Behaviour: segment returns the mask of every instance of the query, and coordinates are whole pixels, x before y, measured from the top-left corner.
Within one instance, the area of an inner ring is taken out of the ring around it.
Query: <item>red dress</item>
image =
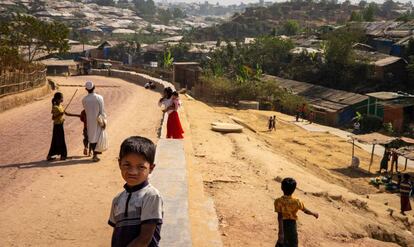
[[[185,138],[183,136],[184,131],[181,125],[181,124],[178,113],[176,110],[174,110],[168,115],[167,126],[167,138],[177,139],[181,139]],[[178,109],[178,107],[179,106],[175,105],[175,109]]]

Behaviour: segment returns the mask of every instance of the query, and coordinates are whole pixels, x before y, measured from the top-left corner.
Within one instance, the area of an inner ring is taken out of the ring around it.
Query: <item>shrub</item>
[[[361,129],[365,132],[372,132],[380,130],[383,126],[382,123],[382,119],[376,116],[367,115],[363,117],[361,121]]]
[[[204,76],[199,79],[203,82],[194,88],[196,96],[203,98],[207,101],[235,105],[241,100],[257,100],[263,102],[270,102],[271,106],[267,105],[267,108],[272,108],[276,105],[281,111],[289,113],[294,113],[298,105],[306,104],[306,101],[302,97],[293,94],[283,89],[279,88],[277,81],[271,80],[255,80],[242,83],[224,77]]]

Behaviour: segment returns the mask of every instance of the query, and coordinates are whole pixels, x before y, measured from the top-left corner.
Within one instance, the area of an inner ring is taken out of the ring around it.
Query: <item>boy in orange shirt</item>
[[[319,214],[311,211],[305,208],[304,204],[298,199],[291,197],[296,188],[296,181],[292,178],[284,178],[281,184],[281,188],[284,194],[282,197],[276,199],[274,203],[275,210],[278,214],[279,232],[278,240],[275,246],[294,247],[298,247],[298,242],[297,227],[296,222],[298,218],[297,213],[300,209],[306,214],[311,215],[318,219]]]

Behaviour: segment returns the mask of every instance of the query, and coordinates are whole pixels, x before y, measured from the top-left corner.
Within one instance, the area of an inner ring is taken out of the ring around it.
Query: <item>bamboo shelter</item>
[[[373,158],[376,144],[377,145],[385,145],[390,143],[397,139],[398,138],[392,137],[391,137],[375,132],[373,133],[361,135],[349,135],[352,140],[352,157],[354,157],[355,149],[355,141],[357,141],[364,144],[372,145],[372,149],[369,167],[368,171],[370,172],[371,167],[373,162]]]
[[[405,165],[404,172],[407,168],[408,160],[414,161],[414,146],[405,146],[407,147],[402,147],[396,150],[395,150],[399,156],[401,156],[405,158]]]

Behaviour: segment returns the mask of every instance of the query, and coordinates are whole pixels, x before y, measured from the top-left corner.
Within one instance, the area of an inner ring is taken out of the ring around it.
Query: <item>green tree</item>
[[[172,15],[170,11],[168,10],[170,9],[159,9],[158,12],[158,18],[162,24],[167,25],[168,25],[170,20],[172,19]]]
[[[164,52],[163,63],[164,68],[169,69],[170,69],[173,64],[174,60],[174,56],[173,58],[172,54],[170,50],[168,50]]]
[[[325,50],[325,58],[328,64],[329,63],[341,65],[346,65],[352,63],[354,60],[354,55],[352,47],[354,43],[360,41],[364,33],[359,29],[341,28],[327,35]]]
[[[300,29],[299,23],[295,20],[287,20],[283,25],[282,30],[282,34],[284,34],[290,36],[295,35],[299,33]]]
[[[363,16],[365,21],[371,22],[374,21],[374,18],[377,13],[378,13],[378,9],[379,9],[377,4],[373,2],[371,2],[363,11]]]
[[[146,17],[150,17],[154,16],[156,12],[156,8],[155,4],[153,0],[134,0],[133,2],[137,10],[142,16]]]
[[[115,6],[115,4],[114,0],[94,0],[93,2],[99,5],[104,6]]]
[[[365,0],[361,0],[358,5],[359,7],[364,8],[366,7],[367,3],[367,1]]]
[[[3,25],[2,30],[6,29],[3,38],[3,42],[9,46],[14,48],[25,47],[27,51],[27,57],[29,61],[32,61],[39,52],[60,52],[58,53],[66,52],[69,48],[67,40],[69,33],[69,29],[64,24],[57,22],[48,23],[31,16],[26,16],[16,15],[11,21]]]
[[[184,11],[183,11],[179,8],[174,8],[172,11],[173,17],[176,19],[182,18],[186,18],[186,15]]]
[[[363,21],[363,17],[360,12],[356,11],[352,11],[350,19],[350,21],[359,22]]]
[[[397,4],[392,0],[387,0],[382,4],[381,11],[383,16],[387,18],[390,18],[393,10],[394,10],[396,6],[397,8]]]

